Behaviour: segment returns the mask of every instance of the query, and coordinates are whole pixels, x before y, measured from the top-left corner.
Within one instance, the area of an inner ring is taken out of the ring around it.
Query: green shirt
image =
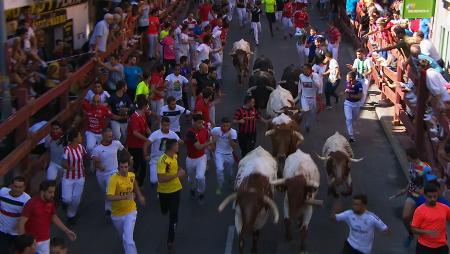
[[[159,39],[162,40],[169,35],[169,31],[167,30],[161,30],[159,35]]]
[[[263,0],[262,2],[265,6],[265,12],[268,13],[273,13],[275,12],[276,0]]]
[[[145,81],[141,81],[137,86],[135,96],[135,102],[139,94],[143,94],[147,97],[151,94],[151,90],[147,84],[146,85]]]

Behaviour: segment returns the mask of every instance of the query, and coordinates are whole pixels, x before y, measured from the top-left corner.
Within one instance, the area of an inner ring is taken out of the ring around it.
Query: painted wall
[[[90,31],[89,24],[89,6],[87,2],[85,3],[72,6],[66,8],[67,14],[67,19],[73,19],[73,31],[74,49],[79,49],[87,40]]]
[[[450,64],[450,10],[446,9],[444,1],[447,1],[447,6],[450,6],[450,0],[436,0],[436,4],[435,17],[434,17],[432,41],[438,50],[443,60],[445,61],[446,65]]]

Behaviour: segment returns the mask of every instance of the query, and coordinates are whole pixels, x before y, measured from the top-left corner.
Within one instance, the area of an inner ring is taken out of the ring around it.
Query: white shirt
[[[359,79],[366,78],[366,73],[370,70],[371,66],[371,64],[370,59],[361,60],[358,58],[357,57],[354,61],[352,68],[355,69],[356,69],[358,76]]]
[[[98,174],[110,174],[114,172],[118,169],[118,165],[117,152],[123,150],[124,148],[120,141],[114,140],[113,140],[111,144],[107,146],[102,145],[101,143],[96,146],[93,151],[91,156],[94,158],[98,159],[105,170],[103,171],[97,171]]]
[[[189,41],[189,36],[187,34],[183,33],[182,33],[179,35],[178,48],[181,53],[184,53],[189,52],[189,44],[187,43],[185,43]]]
[[[145,4],[142,8],[142,14],[139,16],[138,21],[140,27],[144,27],[149,26],[149,16],[150,6],[147,4]]]
[[[178,141],[179,141],[179,139],[178,135],[174,132],[170,130],[169,131],[168,133],[163,133],[160,129],[153,132],[148,139],[151,143],[151,153],[150,155],[152,159],[157,159],[161,157],[164,153],[166,149],[165,146],[167,140],[170,139],[174,139]]]
[[[109,27],[108,23],[104,20],[102,20],[97,23],[91,36],[89,44],[91,45],[95,45],[97,40],[97,37],[100,37],[100,39],[97,46],[97,49],[102,52],[106,52],[107,42],[109,31]]]
[[[302,74],[299,77],[298,92],[304,97],[313,97],[315,98],[320,88],[320,84],[318,80],[320,79],[319,75],[318,74],[313,72],[311,76],[309,77]]]
[[[423,39],[420,43],[420,45],[421,53],[430,57],[437,61],[441,59],[441,58],[436,48],[431,41],[427,39]]]
[[[329,81],[334,83],[336,80],[340,79],[339,70],[339,66],[338,62],[334,59],[331,59],[328,67],[330,71],[328,79]]]
[[[327,66],[325,65],[314,64],[312,67],[312,70],[316,73],[317,73],[319,77],[317,81],[321,89],[323,86],[323,74],[326,70]]]
[[[232,154],[233,150],[233,149],[230,144],[229,138],[231,135],[231,139],[235,141],[237,140],[237,133],[235,129],[231,128],[228,132],[224,133],[221,128],[222,127],[214,127],[211,131],[211,135],[217,137],[216,146],[216,153],[227,154]]]
[[[374,237],[374,232],[376,228],[381,231],[385,231],[387,228],[386,224],[377,217],[374,213],[367,211],[360,215],[355,214],[352,210],[348,210],[336,215],[336,220],[346,222],[350,229],[349,237],[347,239],[348,243],[355,249],[364,253],[367,254],[371,253]]]
[[[204,60],[209,59],[209,54],[211,53],[212,49],[207,45],[203,43],[197,47],[196,51],[198,51],[198,59],[200,63]]]
[[[185,86],[188,84],[188,80],[183,76],[181,74],[177,76],[173,73],[171,73],[164,79],[168,82],[167,85],[167,96],[171,96],[175,97],[176,100],[181,100],[182,98],[182,94],[183,86]]]
[[[18,197],[14,197],[10,195],[11,188],[4,187],[0,189],[0,231],[12,235],[18,235],[17,230],[17,223],[20,216],[22,212],[23,208],[26,203],[31,197],[26,193],[24,193]],[[13,216],[6,215],[5,212],[8,213]]]
[[[100,93],[100,102],[102,103],[106,103],[107,99],[111,96],[110,95],[107,91],[103,91],[101,95]],[[90,102],[91,102],[93,98],[95,95],[95,93],[91,90],[89,90],[86,95],[84,99]]]
[[[447,93],[447,89],[446,89],[445,85],[447,82],[439,72],[432,68],[428,68],[426,72],[426,85],[428,89],[433,96],[441,95],[442,94]]]
[[[170,110],[168,106],[169,105],[164,105],[161,109],[160,116],[165,116],[169,118],[170,120],[170,130],[174,132],[180,132],[180,125],[179,121],[181,114],[184,114],[189,115],[190,111],[179,105],[176,105],[175,109],[174,110]]]

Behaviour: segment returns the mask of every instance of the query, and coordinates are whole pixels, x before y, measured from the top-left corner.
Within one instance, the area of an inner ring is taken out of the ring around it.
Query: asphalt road
[[[353,165],[352,172],[355,193],[366,193],[369,198],[369,209],[377,214],[393,230],[390,235],[376,234],[373,253],[387,253],[391,254],[412,253],[413,249],[406,250],[401,246],[406,233],[399,218],[403,199],[389,201],[387,197],[406,185],[406,180],[372,108],[370,108],[361,112],[358,140],[353,146],[356,157],[365,157],[364,161]],[[213,163],[209,163],[207,175],[207,185],[206,204],[201,206],[189,197],[188,188],[184,188],[181,199],[179,222],[176,237],[176,253],[219,254],[237,253],[237,240],[234,228],[234,212],[230,205],[221,215],[217,211],[217,205],[230,193],[230,189],[218,197],[215,193],[216,180]],[[83,253],[108,254],[122,253],[121,239],[110,222],[103,214],[103,197],[97,184],[95,177],[90,177],[86,183],[84,196],[79,211],[80,218],[78,224],[72,227],[78,233],[78,239],[70,245],[70,253]],[[166,245],[168,218],[161,215],[155,190],[146,182],[144,190],[147,201],[146,207],[138,207],[138,216],[134,236],[139,253],[147,254],[156,253],[166,253]],[[339,253],[347,236],[348,231],[345,224],[336,224],[329,220],[330,204],[322,208],[315,209],[310,226],[310,232],[307,240],[309,253],[330,254]],[[249,25],[243,30],[238,28],[235,17],[232,23],[232,27],[225,51],[223,89],[226,94],[217,108],[217,122],[224,116],[232,117],[234,110],[241,105],[244,95],[244,88],[238,86],[236,75],[229,56],[232,43],[242,38],[252,42]],[[281,31],[275,31],[275,38],[270,37],[265,17],[263,17],[261,41],[255,55],[263,54],[271,58],[274,64],[277,81],[281,77],[282,69],[292,63],[297,65],[297,57],[294,40],[283,40]],[[300,147],[303,151],[313,154],[320,151],[326,139],[336,131],[346,134],[342,103],[335,109],[326,111],[321,114],[319,120],[305,136],[305,143]],[[298,245],[295,241],[286,243],[283,238],[284,227],[281,219],[277,226],[270,222],[262,230],[259,245],[260,253],[281,254],[298,253]],[[351,63],[354,58],[350,45],[344,41],[341,45],[339,63],[344,70],[346,63]],[[318,198],[327,200],[326,191],[325,171],[322,163],[313,156],[321,171],[321,186]],[[270,140],[263,136],[264,126],[260,124],[259,129],[258,144],[270,150]],[[326,26],[324,22],[317,19],[317,12],[313,9],[313,24],[323,31]],[[282,195],[277,193],[275,198],[282,215]],[[350,208],[350,199],[343,201],[343,208]],[[294,230],[294,240],[298,236],[298,232]],[[250,247],[249,238],[246,250]],[[184,166],[184,159],[179,161]]]

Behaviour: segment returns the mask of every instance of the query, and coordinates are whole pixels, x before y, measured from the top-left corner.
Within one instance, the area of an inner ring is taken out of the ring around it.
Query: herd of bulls
[[[297,88],[298,77],[301,72],[292,66],[288,67],[283,74],[282,81],[277,86],[273,73],[273,65],[269,59],[262,57],[255,61],[252,75],[249,80],[249,93],[257,100],[256,104],[259,109],[265,109],[266,113],[272,120],[265,135],[271,137],[272,143],[272,154],[262,148],[258,147],[248,154],[239,162],[235,185],[235,192],[224,199],[218,208],[221,212],[228,204],[234,202],[235,206],[235,224],[239,239],[239,254],[244,253],[244,239],[245,235],[251,234],[253,238],[251,253],[257,253],[257,242],[260,230],[269,218],[269,211],[273,213],[274,222],[278,223],[279,215],[278,209],[273,199],[276,190],[284,192],[283,210],[286,240],[291,240],[291,221],[300,221],[300,253],[305,253],[305,241],[309,224],[313,211],[313,206],[322,205],[323,201],[315,199],[320,185],[320,175],[318,167],[309,154],[302,151],[298,148],[304,139],[299,129],[301,110],[296,106]],[[340,195],[347,196],[352,194],[352,184],[350,172],[350,162],[358,162],[363,159],[355,159],[351,146],[345,137],[337,132],[326,140],[319,158],[325,162],[329,194],[336,198]],[[237,50],[235,65],[238,70],[240,69]],[[278,164],[284,164],[279,170]]]

